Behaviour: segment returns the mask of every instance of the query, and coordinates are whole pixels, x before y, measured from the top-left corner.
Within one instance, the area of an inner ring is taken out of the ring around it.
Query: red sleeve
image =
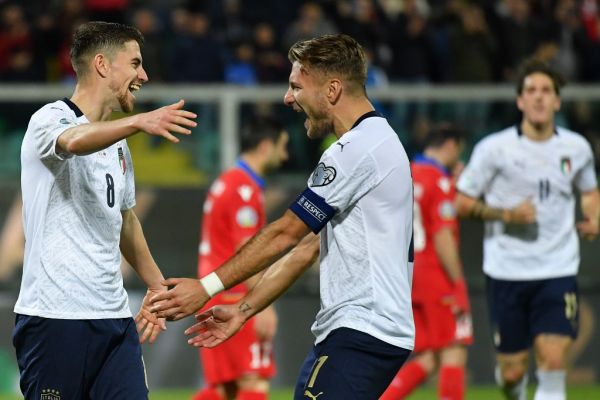
[[[457,220],[455,207],[454,203],[455,191],[454,185],[451,178],[442,175],[438,175],[429,182],[429,208],[427,211],[429,215],[429,221],[431,221],[431,234],[434,235],[441,229],[445,227],[449,227],[453,229],[457,226]]]

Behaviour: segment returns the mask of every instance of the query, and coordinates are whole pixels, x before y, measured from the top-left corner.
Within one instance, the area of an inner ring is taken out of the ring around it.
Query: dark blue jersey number
[[[107,189],[107,203],[110,208],[114,207],[115,202],[115,198],[114,181],[113,177],[109,174],[107,173],[105,177],[106,177]]]

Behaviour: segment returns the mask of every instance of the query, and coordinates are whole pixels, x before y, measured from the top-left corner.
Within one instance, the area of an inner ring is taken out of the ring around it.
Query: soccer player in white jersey
[[[559,91],[564,82],[559,74],[541,61],[529,60],[522,67],[518,82],[516,103],[523,116],[521,123],[484,138],[474,149],[470,161],[458,181],[457,208],[460,216],[479,218],[485,220],[484,255],[484,272],[487,277],[488,298],[494,344],[497,351],[496,379],[508,399],[526,399],[529,348],[534,348],[538,384],[534,399],[566,399],[565,356],[577,333],[578,315],[578,293],[576,279],[580,258],[576,226],[583,238],[592,239],[597,236],[600,211],[600,201],[591,147],[581,135],[555,125],[554,117],[560,106]],[[583,221],[575,223],[575,188],[580,196]]]
[[[257,313],[282,293],[309,265],[318,251],[318,242],[311,232],[320,233],[321,308],[312,327],[316,341],[303,366],[296,386],[295,399],[317,398],[334,399],[378,399],[406,359],[414,345],[414,327],[411,306],[412,250],[412,181],[407,156],[396,134],[384,118],[375,113],[365,93],[366,61],[362,47],[347,35],[328,35],[296,43],[288,53],[292,66],[288,89],[284,97],[285,104],[306,115],[305,125],[309,138],[320,138],[331,132],[339,138],[323,155],[308,181],[308,186],[281,217],[264,228],[217,270],[201,279],[169,279],[164,283],[175,287],[154,297],[158,315],[178,319],[193,313],[206,303],[210,296],[251,276],[283,257],[269,269],[253,290],[235,305],[215,307],[198,316],[198,324],[187,330],[187,334],[196,334],[189,342],[194,345],[212,347],[233,334],[247,318]]]
[[[112,111],[132,112],[135,99],[133,93],[149,80],[142,65],[141,46],[144,38],[136,28],[114,23],[90,22],[79,27],[74,36],[70,57],[78,78],[73,96],[46,105],[33,114],[23,140],[21,153],[24,232],[26,239],[23,276],[20,293],[14,309],[17,315],[13,336],[20,372],[20,385],[25,399],[148,399],[140,342],[147,340],[153,342],[166,324],[149,311],[149,296],[165,290],[160,281],[164,278],[150,253],[139,222],[133,210],[135,204],[132,160],[125,139],[140,131],[178,141],[172,133],[191,134],[188,128],[196,126],[194,114],[182,109],[183,101],[149,112],[109,122]],[[137,318],[140,339],[130,311],[120,272],[120,250],[149,289]]]

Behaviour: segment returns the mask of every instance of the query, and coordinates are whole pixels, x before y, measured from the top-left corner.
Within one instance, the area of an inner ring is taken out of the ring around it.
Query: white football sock
[[[523,377],[518,383],[511,387],[506,386],[501,374],[500,368],[496,365],[495,372],[495,378],[497,383],[501,388],[505,396],[509,400],[527,400],[527,394],[528,376],[526,373]]]
[[[538,385],[535,393],[534,400],[566,400],[566,374],[565,370],[555,370],[549,371],[537,370],[536,375],[538,379]]]

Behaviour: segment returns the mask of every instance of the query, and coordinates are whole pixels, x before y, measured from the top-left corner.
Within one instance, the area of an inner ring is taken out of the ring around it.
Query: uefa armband
[[[212,272],[199,280],[209,296],[211,298],[215,295],[223,291],[225,288],[222,282],[216,273]]]

